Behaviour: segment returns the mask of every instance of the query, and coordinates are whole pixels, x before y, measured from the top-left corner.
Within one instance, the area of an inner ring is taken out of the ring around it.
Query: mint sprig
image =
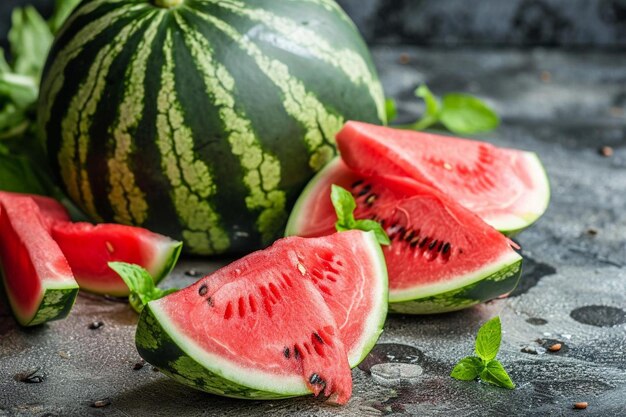
[[[501,342],[501,319],[497,316],[484,324],[479,330],[476,338],[475,349],[476,356],[469,356],[459,361],[452,371],[450,376],[456,379],[466,381],[474,380],[479,377],[483,382],[509,389],[514,389],[515,385],[500,362],[495,359],[499,350]]]
[[[425,112],[419,120],[409,125],[403,125],[398,127],[414,130],[423,130],[436,125],[441,125],[451,132],[458,134],[474,134],[493,130],[499,126],[500,120],[495,111],[483,101],[472,95],[461,93],[447,93],[440,99],[432,93],[426,85],[420,85],[415,92],[416,96],[424,100],[426,107]],[[391,99],[386,104],[388,116],[395,116],[395,103]]]
[[[130,305],[136,312],[140,313],[148,302],[159,299],[178,290],[177,288],[163,290],[155,286],[154,281],[150,273],[140,266],[122,262],[109,262],[108,265],[112,269],[119,275],[130,290],[129,301]]]
[[[354,216],[354,211],[357,205],[355,200],[351,193],[342,187],[333,184],[331,188],[331,200],[337,215],[336,230],[339,232],[353,230],[372,231],[381,245],[388,245],[391,243],[387,234],[379,223],[373,220],[365,219],[356,220]]]

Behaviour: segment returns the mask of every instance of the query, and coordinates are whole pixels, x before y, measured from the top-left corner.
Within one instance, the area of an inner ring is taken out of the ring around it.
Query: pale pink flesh
[[[522,217],[528,216],[538,204],[535,200],[545,196],[533,194],[532,190],[539,190],[543,194],[545,186],[530,176],[528,153],[516,150],[496,147],[487,143],[420,132],[388,128],[357,122],[348,122],[337,136],[337,143],[345,163],[352,169],[364,175],[390,175],[405,176],[438,189],[491,224],[497,223],[497,218],[515,215]]]

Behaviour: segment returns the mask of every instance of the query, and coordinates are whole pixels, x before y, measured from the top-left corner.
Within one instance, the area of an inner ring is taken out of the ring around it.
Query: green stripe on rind
[[[266,242],[274,237],[288,215],[285,210],[286,198],[284,191],[278,189],[281,181],[281,169],[280,162],[275,156],[264,150],[255,134],[248,118],[242,111],[236,108],[236,101],[234,96],[235,82],[232,76],[225,67],[213,60],[213,48],[206,38],[198,34],[177,14],[176,21],[183,31],[186,43],[204,80],[207,94],[214,99],[227,133],[232,153],[240,158],[241,167],[244,172],[243,181],[250,193],[244,198],[249,209],[261,211],[257,221],[257,228]]]
[[[106,80],[109,70],[115,59],[122,51],[129,38],[153,15],[149,13],[146,17],[132,21],[132,23],[124,27],[118,35],[115,42],[108,45],[101,49],[89,69],[86,78],[73,98],[68,111],[61,124],[62,130],[62,144],[58,154],[58,160],[64,182],[70,195],[75,202],[80,202],[81,207],[94,219],[98,221],[103,221],[96,208],[87,169],[87,157],[90,139],[90,130],[97,107],[106,90]]]
[[[22,326],[33,326],[45,323],[46,322],[66,318],[75,302],[78,292],[78,286],[59,289],[53,289],[49,288],[45,290],[44,295],[36,313],[32,319],[26,323],[19,320]]]
[[[327,65],[338,69],[355,85],[365,85],[377,108],[378,116],[382,123],[386,123],[385,101],[382,86],[373,73],[362,55],[349,48],[338,48],[330,43],[316,32],[298,22],[262,9],[251,8],[250,5],[237,0],[209,0],[220,7],[227,9],[238,15],[246,17],[252,21],[261,23],[280,34],[290,41],[305,48],[307,52]]]
[[[221,361],[216,361],[209,366],[204,366],[191,355],[187,351],[183,345],[175,341],[176,337],[171,334],[162,324],[150,303],[143,308],[136,331],[135,340],[138,352],[145,360],[155,366],[165,374],[177,381],[188,386],[210,393],[233,398],[264,400],[279,399],[311,394],[302,382],[303,389],[284,394],[251,388],[244,385],[246,376],[241,374],[241,379],[237,381],[224,377],[220,369]]]
[[[522,264],[521,259],[516,262],[506,266],[497,272],[493,273],[474,283],[457,289],[432,296],[400,302],[391,302],[389,305],[389,311],[393,313],[410,314],[436,314],[461,310],[508,294],[515,289],[521,276]]]
[[[156,142],[162,157],[161,162],[163,170],[172,187],[171,197],[183,227],[182,235],[188,248],[194,253],[203,254],[213,254],[225,251],[230,245],[228,234],[220,227],[220,217],[208,200],[217,190],[211,170],[202,160],[196,159],[192,131],[184,124],[184,112],[177,98],[174,73],[175,65],[172,49],[173,45],[171,28],[167,34],[163,49],[165,60],[161,74],[161,88],[158,96],[157,135]]]
[[[350,367],[354,368],[364,360],[375,345],[383,331],[384,326],[388,310],[388,277],[386,263],[382,249],[373,232],[369,232],[364,234],[365,243],[368,249],[371,261],[375,266],[370,280],[376,282],[378,286],[372,286],[372,293],[378,297],[378,305],[373,305],[369,316],[366,322],[366,328],[363,333],[363,337],[361,342],[361,346],[354,347],[350,353],[348,359]]]
[[[158,262],[147,268],[153,278],[156,285],[163,279],[169,275],[175,266],[178,260],[182,250],[183,244],[182,242],[171,241],[163,245],[163,247],[158,249],[154,257]]]
[[[136,151],[133,140],[135,132],[143,116],[144,82],[147,71],[147,64],[158,29],[166,12],[161,10],[148,27],[142,40],[138,46],[125,75],[125,82],[126,88],[122,102],[120,106],[115,127],[110,130],[114,140],[112,156],[108,160],[110,191],[108,196],[116,222],[126,224],[142,225],[148,216],[148,205],[146,201],[144,192],[137,186],[134,172],[129,163],[132,153]]]
[[[316,171],[320,169],[335,155],[334,142],[334,136],[343,126],[344,120],[341,115],[330,113],[312,92],[308,91],[305,85],[290,74],[288,66],[282,62],[268,58],[249,38],[241,34],[234,28],[225,22],[196,9],[196,14],[204,20],[226,35],[240,48],[250,55],[260,70],[280,89],[283,95],[283,106],[285,111],[305,127],[306,131],[304,140],[309,149],[310,156],[309,165]]]
[[[114,22],[146,7],[144,4],[132,4],[128,5],[123,5],[107,14],[92,21],[79,31],[60,51],[56,56],[50,68],[47,70],[41,86],[39,104],[40,108],[38,112],[38,124],[41,129],[45,130],[50,119],[51,113],[57,97],[65,82],[64,72],[67,65],[75,59],[84,49],[86,45],[97,38],[106,29]]]

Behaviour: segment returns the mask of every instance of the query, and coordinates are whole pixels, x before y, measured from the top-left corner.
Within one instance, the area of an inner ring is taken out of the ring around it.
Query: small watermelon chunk
[[[391,175],[408,177],[437,189],[476,214],[486,222],[502,232],[509,234],[522,230],[537,220],[547,209],[550,196],[549,183],[544,169],[536,154],[512,149],[500,148],[487,143],[421,132],[396,129],[357,122],[348,122],[337,136],[337,143],[344,161],[352,170],[364,175]]]
[[[522,257],[512,249],[510,240],[482,221],[479,217],[436,190],[409,179],[394,177],[364,177],[351,170],[337,157],[315,177],[298,200],[288,223],[286,234],[309,237],[322,236],[334,233],[336,217],[330,198],[331,185],[336,184],[351,191],[357,203],[355,214],[356,219],[370,218],[379,221],[391,239],[391,245],[383,248],[389,275],[389,310],[396,312],[422,314],[438,313],[457,310],[508,294],[516,287],[520,275]]]
[[[386,314],[386,272],[381,250],[372,233],[353,231],[316,239],[288,238],[277,241],[271,248],[248,255],[187,288],[146,305],[140,317],[136,335],[137,348],[142,357],[176,380],[192,387],[220,395],[239,398],[268,399],[323,393],[333,402],[344,403],[349,399],[352,387],[350,366],[355,366],[371,349],[380,335]]]
[[[13,312],[18,322],[24,326],[33,326],[49,321],[64,318],[69,312],[75,300],[78,290],[78,285],[74,279],[71,269],[59,247],[48,234],[48,225],[44,223],[43,216],[39,207],[32,198],[3,192],[0,196],[0,264],[5,288]]]
[[[130,293],[128,288],[117,274],[109,268],[108,263],[114,261],[130,263],[140,265],[148,271],[157,283],[169,274],[175,265],[181,251],[182,243],[141,228],[115,224],[103,224],[93,225],[89,223],[73,223],[60,221],[51,224],[51,235],[60,247],[68,262],[81,289],[95,293],[117,296],[126,296]]]

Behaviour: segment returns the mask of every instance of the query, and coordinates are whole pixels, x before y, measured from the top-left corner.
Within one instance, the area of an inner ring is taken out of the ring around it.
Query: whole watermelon
[[[187,252],[202,254],[245,252],[261,247],[280,235],[293,202],[308,179],[336,154],[334,137],[347,119],[385,123],[383,92],[367,49],[351,20],[333,0],[84,0],[62,28],[49,55],[42,82],[38,113],[39,123],[53,165],[71,199],[96,221],[111,221],[140,226],[183,240]]]

